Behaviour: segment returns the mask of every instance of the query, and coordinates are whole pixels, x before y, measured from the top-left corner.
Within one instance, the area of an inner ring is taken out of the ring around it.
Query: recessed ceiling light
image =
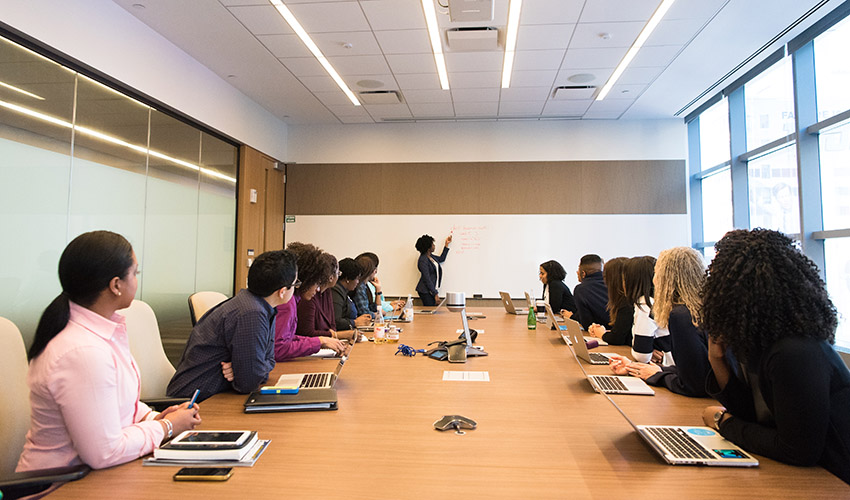
[[[385,86],[384,82],[376,80],[370,79],[365,79],[356,82],[356,85],[362,88],[377,89]]]
[[[577,83],[588,83],[596,79],[595,75],[587,73],[581,73],[579,74],[575,74],[567,78],[570,82]]]

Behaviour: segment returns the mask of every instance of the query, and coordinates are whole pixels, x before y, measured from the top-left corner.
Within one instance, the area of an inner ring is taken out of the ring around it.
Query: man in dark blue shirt
[[[279,250],[264,253],[255,259],[248,273],[248,288],[240,290],[234,297],[218,305],[206,314],[193,329],[175,374],[167,387],[167,395],[171,397],[191,397],[195,389],[200,389],[199,401],[218,393],[233,390],[240,393],[247,393],[255,390],[268,379],[268,375],[275,366],[274,351],[274,339],[275,307],[290,300],[297,285],[297,265],[294,257],[289,251]],[[232,381],[224,377],[223,366],[232,367]]]
[[[573,292],[577,310],[577,320],[586,331],[591,324],[595,323],[608,328],[610,319],[607,311],[608,291],[603,279],[603,260],[598,255],[588,254],[581,258],[577,273],[580,283],[576,285]]]

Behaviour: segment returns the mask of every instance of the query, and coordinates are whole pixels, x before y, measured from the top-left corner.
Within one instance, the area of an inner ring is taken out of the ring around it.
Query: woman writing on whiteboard
[[[424,306],[434,306],[439,300],[438,289],[441,283],[442,274],[441,263],[445,261],[449,250],[449,246],[452,240],[452,235],[446,238],[441,254],[438,256],[433,254],[436,248],[434,238],[426,234],[418,238],[415,247],[420,253],[417,266],[421,276],[417,284],[416,289],[421,299]]]
[[[559,311],[563,315],[565,310],[572,314],[577,311],[574,299],[568,287],[563,281],[567,275],[561,264],[554,260],[550,260],[541,264],[539,268],[539,279],[544,284],[543,295],[543,300],[549,304],[553,311]]]

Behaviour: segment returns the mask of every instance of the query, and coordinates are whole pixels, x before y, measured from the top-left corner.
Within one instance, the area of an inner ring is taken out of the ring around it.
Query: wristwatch
[[[719,431],[721,422],[724,416],[727,412],[725,408],[719,411],[717,411],[714,415],[714,428]]]

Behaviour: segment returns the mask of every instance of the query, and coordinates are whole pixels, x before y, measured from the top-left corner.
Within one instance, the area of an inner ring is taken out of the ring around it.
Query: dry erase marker
[[[192,409],[199,394],[199,389],[196,389],[187,407],[187,409]]]

